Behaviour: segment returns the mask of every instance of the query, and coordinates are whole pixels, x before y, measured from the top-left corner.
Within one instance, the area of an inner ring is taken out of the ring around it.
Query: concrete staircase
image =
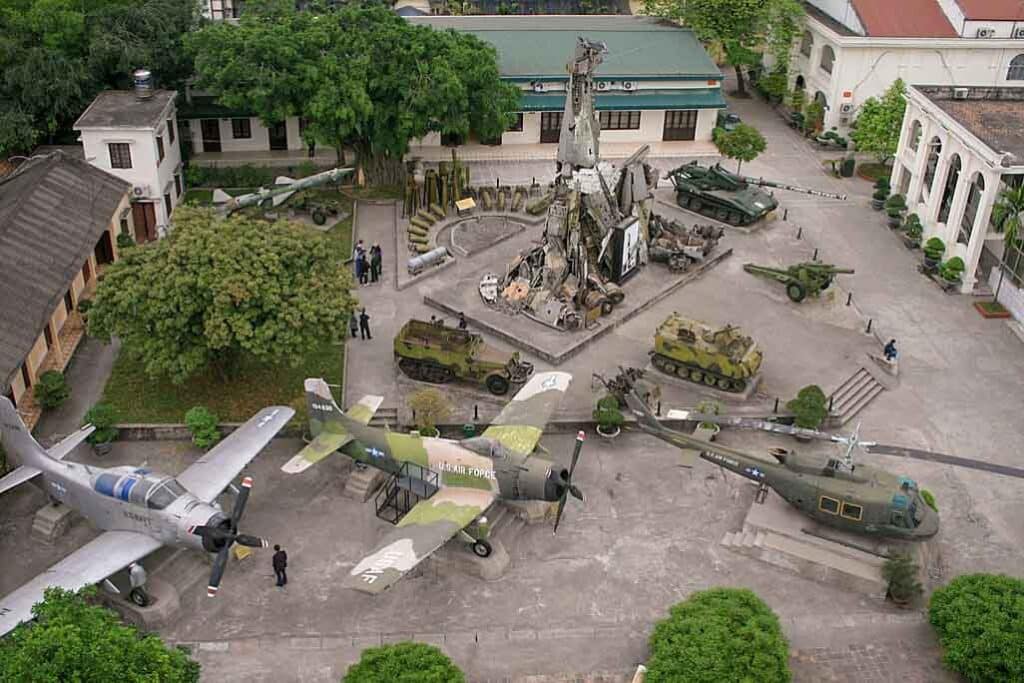
[[[395,430],[398,426],[398,411],[397,407],[391,406],[386,406],[382,405],[377,410],[369,422],[370,426],[382,428],[387,426]]]
[[[381,470],[368,466],[362,466],[356,463],[350,471],[342,494],[347,497],[364,503],[371,498],[387,477],[386,473]]]
[[[873,371],[862,365],[832,393],[829,398],[831,416],[839,425],[843,425],[855,416],[872,401],[888,388],[882,383]]]

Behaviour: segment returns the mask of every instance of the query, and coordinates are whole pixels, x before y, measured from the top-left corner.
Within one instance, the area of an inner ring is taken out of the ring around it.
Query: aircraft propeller
[[[217,553],[211,572],[207,593],[208,597],[215,597],[228,560],[230,548],[236,543],[244,546],[258,548],[268,546],[267,541],[259,537],[238,533],[238,524],[244,512],[253,483],[252,478],[247,476],[242,481],[231,516],[215,526],[195,526],[190,529],[191,533],[202,537],[206,548]]]
[[[561,519],[566,501],[569,493],[582,502],[586,499],[580,489],[571,482],[580,456],[582,446],[585,439],[585,434],[582,430],[577,433],[575,445],[569,470],[561,470],[561,480],[559,484],[561,488],[561,492],[559,496],[556,517],[552,533],[556,533]]]

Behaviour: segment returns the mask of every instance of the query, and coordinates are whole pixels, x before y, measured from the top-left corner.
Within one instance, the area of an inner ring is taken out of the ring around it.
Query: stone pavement
[[[115,339],[109,344],[105,344],[87,335],[81,342],[65,372],[66,380],[71,390],[70,398],[57,409],[45,412],[34,430],[36,437],[43,441],[53,440],[71,433],[78,429],[86,412],[101,398],[104,388],[120,349],[120,342]]]

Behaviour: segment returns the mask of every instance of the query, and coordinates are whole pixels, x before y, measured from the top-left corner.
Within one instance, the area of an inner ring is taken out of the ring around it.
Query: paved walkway
[[[44,413],[34,431],[37,437],[42,441],[55,440],[78,429],[86,412],[100,399],[104,388],[120,349],[120,342],[116,340],[106,344],[87,336],[81,342],[65,372],[67,382],[71,389],[70,398],[57,409]]]

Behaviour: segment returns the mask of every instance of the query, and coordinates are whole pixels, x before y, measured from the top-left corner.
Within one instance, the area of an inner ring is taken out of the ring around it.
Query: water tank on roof
[[[133,77],[134,91],[138,99],[147,99],[152,97],[153,93],[153,88],[152,75],[150,71],[146,69],[138,69],[133,72]]]

